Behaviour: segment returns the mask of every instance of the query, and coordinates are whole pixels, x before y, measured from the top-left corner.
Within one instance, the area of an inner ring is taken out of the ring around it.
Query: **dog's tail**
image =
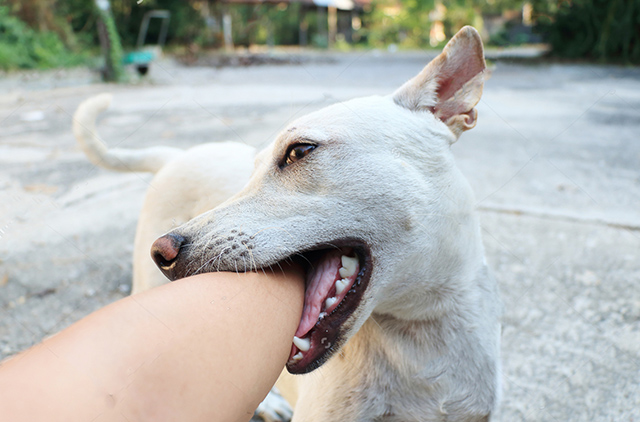
[[[183,151],[177,148],[167,147],[154,147],[135,150],[123,149],[108,149],[104,142],[100,139],[96,127],[96,121],[98,114],[107,109],[111,102],[112,94],[104,93],[90,98],[80,104],[73,117],[73,132],[80,147],[93,164],[111,170],[127,172],[148,172],[155,173],[163,166]]]

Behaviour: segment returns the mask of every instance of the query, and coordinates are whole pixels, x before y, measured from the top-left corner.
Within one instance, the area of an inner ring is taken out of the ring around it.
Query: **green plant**
[[[376,47],[382,47],[392,43],[404,48],[417,48],[440,47],[464,25],[472,25],[482,31],[483,24],[482,13],[486,11],[501,10],[501,8],[516,8],[521,7],[524,0],[493,0],[490,5],[486,0],[455,0],[451,1],[423,0],[373,0],[371,11],[365,15],[363,31],[369,45]]]
[[[19,19],[11,14],[9,8],[5,6],[0,6],[0,68],[7,70],[12,69],[48,68],[78,65],[84,62],[86,57],[69,51],[57,34],[48,31],[38,32],[32,29]]]
[[[429,46],[429,33],[432,22],[429,15],[435,8],[435,0],[405,0],[401,2],[393,0],[374,0],[370,12],[364,16],[362,32],[370,46],[380,48],[390,44],[398,44],[409,47],[418,47]]]

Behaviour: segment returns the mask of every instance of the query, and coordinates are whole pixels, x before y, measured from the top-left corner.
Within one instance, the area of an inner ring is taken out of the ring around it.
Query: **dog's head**
[[[474,108],[481,95],[485,65],[481,40],[475,29],[466,26],[449,43],[441,54],[392,95],[362,98],[336,104],[298,119],[285,129],[269,147],[258,155],[254,172],[247,187],[223,204],[176,229],[157,241],[152,252],[157,263],[170,279],[215,271],[244,271],[278,267],[285,260],[299,261],[306,269],[306,289],[304,310],[287,368],[293,373],[305,373],[319,367],[357,331],[374,310],[409,319],[423,318],[438,308],[437,290],[445,286],[453,268],[462,268],[466,260],[459,257],[473,253],[476,226],[471,221],[472,197],[468,186],[455,167],[449,147],[462,132],[476,125],[477,112]],[[467,243],[463,242],[465,230],[471,233]]]

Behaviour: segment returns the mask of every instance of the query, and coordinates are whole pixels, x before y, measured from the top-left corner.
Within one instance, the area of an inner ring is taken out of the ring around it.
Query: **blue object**
[[[155,58],[153,53],[149,51],[135,51],[125,55],[122,62],[126,65],[131,64],[139,65],[137,64],[147,64],[151,62]]]

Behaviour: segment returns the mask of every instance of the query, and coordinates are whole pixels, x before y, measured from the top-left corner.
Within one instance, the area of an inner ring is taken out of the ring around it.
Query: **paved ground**
[[[479,106],[479,125],[453,146],[459,164],[476,191],[488,258],[498,277],[506,308],[503,333],[504,395],[500,421],[640,421],[640,140],[640,68],[509,63],[499,60]],[[92,167],[76,147],[70,131],[72,113],[81,100],[102,90],[115,93],[115,103],[99,124],[107,143],[131,148],[162,144],[186,147],[207,141],[230,139],[264,146],[288,120],[336,101],[357,96],[389,92],[420,70],[427,60],[423,54],[382,54],[373,53],[320,56],[300,65],[216,69],[203,67],[184,68],[167,60],[153,66],[149,81],[126,86],[97,85],[92,74],[81,70],[10,75],[0,80],[0,356],[7,356],[64,327],[93,310],[127,294],[131,275],[130,257],[137,215],[149,177],[142,174],[116,174]]]

